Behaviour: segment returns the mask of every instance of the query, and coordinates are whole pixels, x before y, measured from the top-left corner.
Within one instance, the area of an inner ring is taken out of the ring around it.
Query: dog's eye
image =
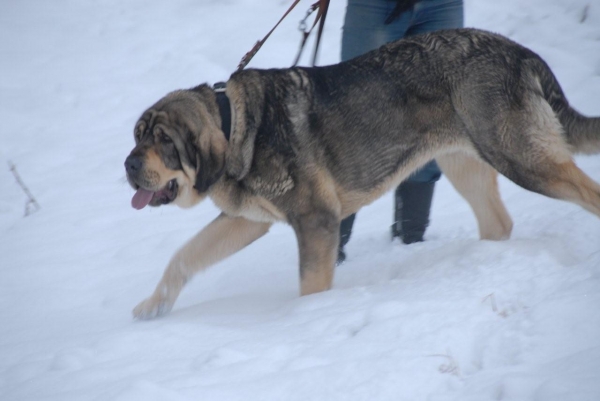
[[[161,142],[165,144],[169,144],[172,143],[172,139],[167,135],[165,133],[161,133],[159,136],[160,143]]]

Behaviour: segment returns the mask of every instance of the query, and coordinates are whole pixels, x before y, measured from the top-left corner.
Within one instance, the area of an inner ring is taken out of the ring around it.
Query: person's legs
[[[412,11],[405,12],[390,24],[384,24],[386,19],[394,9],[396,2],[392,0],[348,0],[346,10],[342,34],[341,55],[341,60],[345,61],[363,54],[379,47],[391,41],[404,37],[410,26],[410,22]]]
[[[361,55],[386,43],[407,36],[442,29],[463,27],[463,7],[462,0],[426,0],[418,1],[413,9],[406,11],[388,25],[384,22],[396,6],[396,0],[348,0],[343,28],[341,57],[343,61]],[[392,227],[392,236],[400,236],[403,224],[408,231],[405,237],[413,243],[415,239],[421,240],[428,223],[429,211],[435,183],[442,174],[433,160],[408,179],[413,185],[406,184],[404,189],[400,184],[396,191],[395,221]],[[343,248],[349,241],[355,217],[353,214],[342,221],[340,228],[340,243],[338,264],[345,259]],[[400,201],[408,190],[415,195]]]
[[[409,27],[412,11],[405,12],[390,24],[383,23],[394,9],[396,2],[389,0],[348,0],[343,28],[341,52],[341,60],[345,61],[377,48],[393,40],[403,37]],[[353,214],[342,221],[340,228],[340,243],[338,255],[338,264],[345,260],[344,246],[349,242],[356,214]]]
[[[464,9],[462,0],[423,0],[416,3],[414,7],[414,13],[411,25],[407,31],[406,36],[415,35],[439,30],[460,28],[464,27]]]
[[[337,264],[340,264],[345,261],[346,255],[343,247],[347,244],[350,239],[351,234],[356,214],[351,214],[351,215],[342,220],[340,226],[340,241],[338,249]]]
[[[429,224],[429,218],[431,205],[435,183],[441,176],[441,172],[435,161],[431,161],[399,185],[395,191],[394,204],[394,221],[391,227],[392,238],[399,237],[406,244],[423,241],[425,231]]]
[[[391,229],[393,238],[400,237],[405,244],[423,241],[423,236],[429,223],[430,208],[434,190],[435,182],[441,177],[441,172],[435,161],[431,161],[412,175],[404,182],[398,186],[395,193],[394,222]],[[416,3],[413,10],[411,25],[406,32],[406,36],[414,35],[444,29],[463,28],[463,0],[423,0]]]

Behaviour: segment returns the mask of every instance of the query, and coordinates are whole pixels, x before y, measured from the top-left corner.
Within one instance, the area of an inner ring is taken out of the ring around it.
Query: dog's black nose
[[[142,159],[138,156],[131,155],[129,156],[128,156],[125,162],[125,167],[127,172],[131,174],[133,174],[138,173],[142,166]]]

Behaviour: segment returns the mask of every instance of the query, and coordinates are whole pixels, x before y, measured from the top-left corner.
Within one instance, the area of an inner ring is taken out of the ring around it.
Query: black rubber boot
[[[421,182],[405,181],[398,186],[395,192],[395,205],[394,222],[391,228],[392,238],[399,237],[406,244],[423,241],[424,234],[429,224],[429,218],[431,203],[435,186],[435,182]]]
[[[342,220],[340,227],[340,241],[338,251],[338,255],[336,265],[339,265],[345,261],[346,255],[344,251],[344,247],[348,242],[350,238],[354,221],[357,214],[353,214]]]

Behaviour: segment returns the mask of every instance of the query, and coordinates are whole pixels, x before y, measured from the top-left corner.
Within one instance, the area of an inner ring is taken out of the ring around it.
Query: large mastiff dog
[[[600,217],[600,187],[573,163],[572,153],[600,153],[600,118],[586,118],[571,108],[554,75],[544,61],[533,52],[501,36],[473,29],[461,29],[423,35],[394,42],[347,62],[325,67],[238,71],[232,75],[222,96],[206,85],[170,93],[144,112],[135,127],[135,146],[125,163],[128,180],[136,192],[131,203],[136,208],[173,203],[185,208],[195,205],[208,195],[223,212],[174,255],[154,293],[134,309],[135,318],[151,318],[170,311],[184,284],[193,274],[233,254],[265,234],[273,222],[282,221],[292,225],[299,244],[300,294],[310,294],[331,288],[341,219],[384,194],[434,157],[450,181],[471,206],[477,218],[481,238],[494,240],[507,239],[513,225],[497,191],[496,170],[524,188],[547,196],[576,203]],[[221,127],[231,113],[231,129]],[[223,100],[230,100],[230,107],[223,107]]]

